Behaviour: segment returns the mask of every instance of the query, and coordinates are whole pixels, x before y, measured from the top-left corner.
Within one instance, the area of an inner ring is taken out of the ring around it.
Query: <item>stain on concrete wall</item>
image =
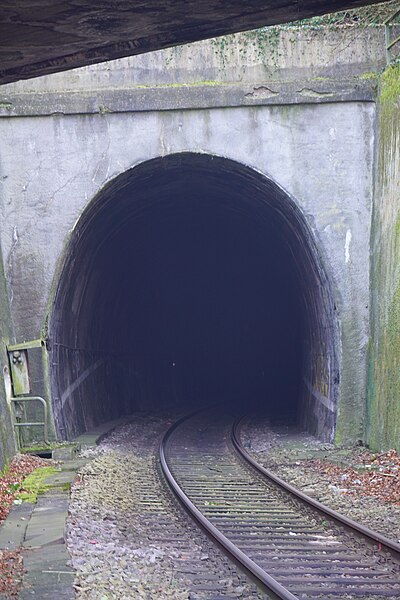
[[[382,74],[379,98],[379,133],[376,187],[372,234],[371,295],[371,330],[368,397],[367,439],[372,448],[382,450],[393,447],[400,450],[400,65],[390,67]]]

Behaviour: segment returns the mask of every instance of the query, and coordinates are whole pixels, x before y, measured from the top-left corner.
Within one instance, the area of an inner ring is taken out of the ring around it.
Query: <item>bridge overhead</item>
[[[133,55],[207,38],[269,25],[281,23],[374,3],[369,0],[249,0],[232,0],[228,2],[221,0],[131,0],[123,2],[110,1],[93,3],[89,0],[53,0],[13,1],[2,2],[0,17],[0,84],[56,72],[121,57]]]

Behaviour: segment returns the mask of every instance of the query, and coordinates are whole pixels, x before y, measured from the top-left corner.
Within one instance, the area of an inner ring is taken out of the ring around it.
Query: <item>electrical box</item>
[[[18,349],[16,350],[9,350],[8,354],[9,358],[11,377],[14,396],[19,396],[29,394],[31,393],[31,387],[29,375],[28,353],[26,349]]]

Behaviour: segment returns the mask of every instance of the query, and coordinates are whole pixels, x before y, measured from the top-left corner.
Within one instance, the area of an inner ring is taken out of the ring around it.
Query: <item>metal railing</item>
[[[38,396],[21,396],[19,397],[11,397],[10,401],[15,404],[20,403],[36,401],[41,403],[43,407],[44,415],[42,422],[30,422],[18,421],[14,411],[13,412],[13,427],[15,428],[30,427],[39,426],[43,427],[44,431],[44,442],[49,445],[48,434],[48,410],[46,401],[42,397]],[[16,436],[18,441],[19,441],[19,436]]]

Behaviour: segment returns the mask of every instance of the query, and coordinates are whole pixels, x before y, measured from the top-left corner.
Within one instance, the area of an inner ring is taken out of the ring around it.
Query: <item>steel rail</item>
[[[389,552],[396,561],[400,562],[400,544],[395,542],[381,534],[376,532],[317,501],[283,480],[271,471],[258,463],[246,450],[243,446],[240,440],[240,431],[244,418],[243,417],[234,422],[231,432],[231,440],[234,447],[241,457],[257,471],[295,498],[305,503],[332,520],[338,525],[345,528],[355,535],[361,536],[369,542],[378,544],[378,551],[384,551]]]
[[[161,440],[159,452],[162,471],[168,484],[185,509],[200,526],[204,530],[206,531],[213,541],[223,548],[231,558],[241,566],[255,581],[260,586],[273,595],[274,600],[298,600],[298,597],[294,595],[261,568],[234,544],[211,523],[191,501],[183,491],[174,477],[168,464],[167,456],[167,449],[171,436],[180,425],[202,411],[197,411],[176,421],[167,431]]]

